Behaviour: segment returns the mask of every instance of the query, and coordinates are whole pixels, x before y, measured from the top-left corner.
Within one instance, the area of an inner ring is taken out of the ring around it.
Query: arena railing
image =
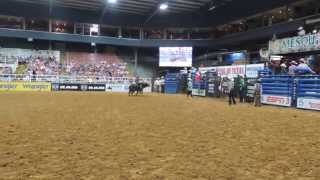
[[[62,83],[80,83],[78,84],[84,83],[88,84],[92,83],[111,84],[129,84],[135,82],[136,78],[134,77],[119,77],[97,76],[81,76],[59,75],[34,75],[14,74],[0,74],[0,81],[5,82],[41,82]],[[140,80],[138,81],[143,82],[152,83],[152,78],[147,78],[143,77],[138,79]]]

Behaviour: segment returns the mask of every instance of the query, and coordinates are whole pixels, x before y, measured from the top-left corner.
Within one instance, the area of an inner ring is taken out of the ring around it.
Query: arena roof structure
[[[118,12],[122,13],[135,14],[144,15],[149,12],[156,8],[161,3],[168,3],[169,7],[167,12],[174,13],[189,13],[198,11],[202,7],[209,3],[212,0],[173,0],[169,1],[147,0],[116,0],[108,2],[108,0],[55,0],[51,2],[58,6],[63,7],[78,9],[97,11],[101,11],[104,7],[108,11],[114,12],[118,13]],[[14,1],[29,3],[44,4],[48,4],[49,0],[40,0],[36,1],[32,0],[16,0]],[[232,1],[230,0],[219,0],[222,2]]]
[[[7,14],[44,17],[45,16],[54,17],[62,19],[72,19],[79,22],[98,23],[102,22],[106,24],[115,25],[141,26],[164,27],[207,27],[221,24],[277,7],[289,4],[299,0],[269,0],[265,1],[253,0],[1,0],[0,5],[0,11]],[[163,3],[169,7],[163,11],[158,9]]]

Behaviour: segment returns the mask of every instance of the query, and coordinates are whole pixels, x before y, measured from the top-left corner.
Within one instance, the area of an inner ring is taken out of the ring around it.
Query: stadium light
[[[159,7],[160,10],[166,10],[168,8],[168,4],[166,3],[162,3]]]
[[[216,9],[216,6],[211,6],[208,11],[212,11],[212,10]]]
[[[35,40],[32,38],[27,38],[28,43],[29,42],[33,42]]]
[[[117,2],[117,0],[108,0],[108,3],[112,3],[113,4]]]

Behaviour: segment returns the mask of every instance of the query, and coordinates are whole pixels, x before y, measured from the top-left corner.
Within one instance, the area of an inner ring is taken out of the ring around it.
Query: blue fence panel
[[[275,105],[291,107],[293,103],[294,90],[293,92],[294,86],[294,78],[293,78],[289,76],[268,76],[261,79],[261,88],[262,92],[261,101],[264,105],[265,104]]]
[[[296,88],[297,94],[297,108],[307,109],[316,110],[320,110],[320,77],[313,76],[311,77],[307,77],[299,78],[297,81],[297,90]]]
[[[178,93],[179,85],[179,74],[177,73],[168,73],[165,78],[165,93],[172,94]]]

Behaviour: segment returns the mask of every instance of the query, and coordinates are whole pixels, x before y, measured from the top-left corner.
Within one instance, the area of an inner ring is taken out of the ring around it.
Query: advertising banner
[[[83,84],[65,83],[53,83],[52,86],[52,90],[55,91],[106,91],[106,85],[104,84]]]
[[[320,99],[313,98],[309,98],[299,97],[297,100],[297,108],[305,109],[316,110],[320,111]]]
[[[261,98],[261,102],[264,104],[274,105],[290,107],[291,106],[292,98],[290,97],[285,96],[269,95],[262,95]]]
[[[109,92],[121,92],[125,93],[123,92],[127,93],[129,92],[129,88],[130,84],[126,84],[127,83],[123,84],[106,84],[106,91]],[[152,91],[150,86],[148,87],[146,87],[143,91],[143,92],[147,92],[147,93]]]
[[[209,70],[217,72],[219,76],[226,77],[231,77],[229,76],[236,77],[239,75],[243,76],[245,75],[249,78],[257,78],[258,76],[258,71],[264,69],[264,64],[249,64],[247,65],[243,65],[225,66],[209,67],[199,68],[199,69],[201,72],[202,73],[209,71]]]
[[[297,36],[289,38],[279,39],[274,41],[270,41],[269,44],[269,48],[270,54],[282,54],[295,53],[302,52],[315,51],[320,50],[320,33],[316,33],[318,34],[310,34],[302,36]]]
[[[81,84],[70,84],[62,83],[64,84],[59,84],[59,89],[57,90],[62,91],[79,91],[83,90],[81,88]]]
[[[0,82],[0,91],[13,91],[30,92],[37,91],[50,92],[51,90],[51,83],[43,82]]]
[[[106,91],[115,92],[128,92],[129,90],[129,84],[106,84]]]
[[[106,91],[106,85],[104,84],[88,84],[87,87],[87,91]]]
[[[192,95],[197,96],[204,96],[202,97],[206,96],[206,90],[204,89],[192,89]]]

